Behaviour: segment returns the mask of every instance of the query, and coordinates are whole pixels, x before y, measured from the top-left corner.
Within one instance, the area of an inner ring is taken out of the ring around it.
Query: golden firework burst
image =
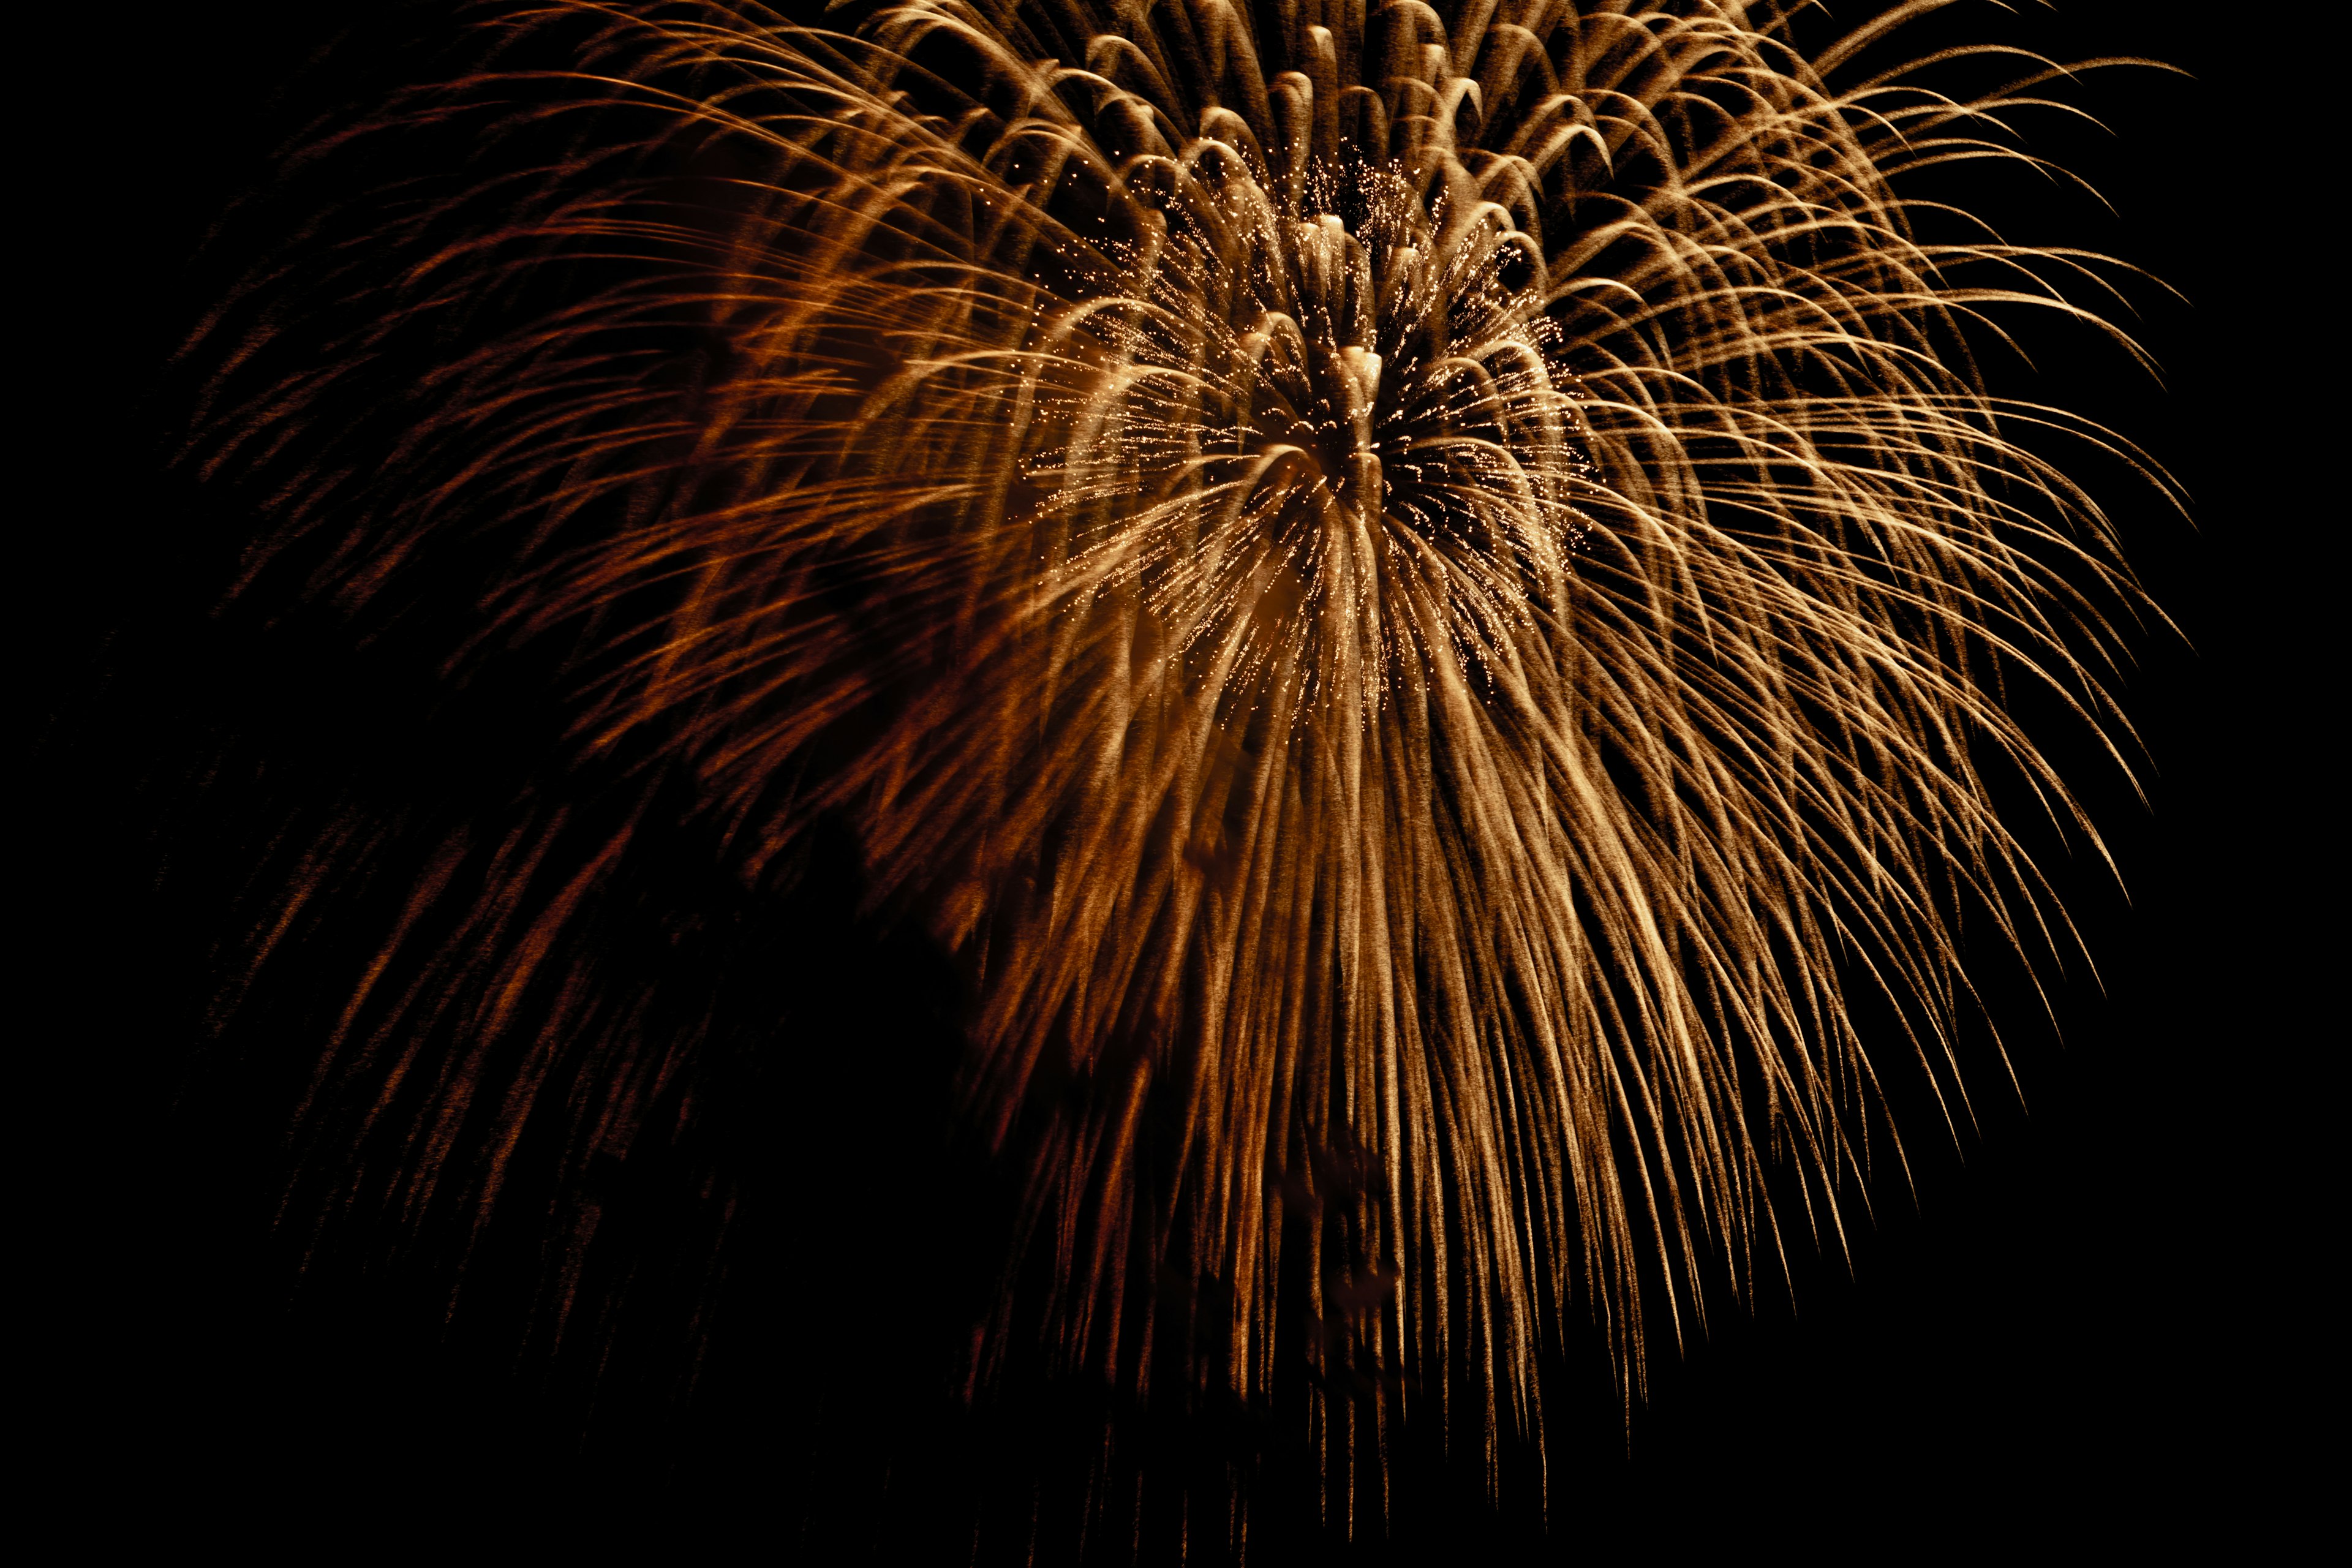
[[[635,747],[684,770],[751,882],[826,812],[855,822],[878,901],[921,921],[962,963],[977,999],[961,1102],[1024,1179],[1023,1258],[1050,1259],[1050,1289],[1003,1289],[975,1369],[1020,1342],[1139,1391],[1171,1333],[1191,1384],[1255,1401],[1276,1381],[1285,1270],[1302,1280],[1318,1439],[1342,1468],[1417,1398],[1488,1443],[1538,1418],[1537,1356],[1571,1310],[1604,1319],[1635,1380],[1648,1339],[1800,1229],[1833,1232],[1864,1158],[1882,1058],[1916,1055],[1946,1089],[1969,986],[1954,922],[1966,903],[2030,946],[2053,909],[1985,771],[2019,775],[2070,826],[2090,829],[2003,694],[2039,682],[2098,731],[2123,732],[2100,688],[2114,614],[2137,603],[2100,509],[2047,455],[2046,432],[2104,433],[1988,390],[1973,353],[2020,306],[2098,320],[2066,290],[2100,287],[2100,258],[2010,244],[1901,193],[1906,175],[1955,158],[2024,160],[2004,121],[2063,71],[2007,50],[2020,79],[1966,99],[1854,64],[1911,6],[1808,52],[1782,6],[1488,0],[1476,5],[922,0],[834,29],[733,5],[549,5],[497,15],[490,53],[559,39],[562,69],[488,70],[413,100],[394,121],[504,104],[485,145],[540,148],[458,195],[417,201],[370,237],[373,318],[346,353],[467,310],[508,311],[404,397],[394,460],[364,476],[317,458],[277,491],[273,542],[330,540],[310,591],[351,608],[376,603],[442,538],[488,554],[498,586],[460,661],[571,639],[570,738],[582,757]],[[528,1115],[555,1045],[417,1110],[405,1179],[429,1189],[466,1115]],[[467,961],[483,995],[514,996],[603,864],[584,855],[576,878]],[[223,419],[202,445],[228,462],[338,372],[302,371]],[[578,1148],[625,1148],[644,1098],[583,1099]],[[369,974],[352,1005],[380,1043],[415,1026]],[[1887,998],[1893,1035],[1865,1040],[1853,998]],[[496,1200],[495,1159],[467,1201]]]

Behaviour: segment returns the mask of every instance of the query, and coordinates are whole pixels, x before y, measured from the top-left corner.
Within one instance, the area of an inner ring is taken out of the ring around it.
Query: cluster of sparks
[[[1486,1444],[1536,1419],[1538,1355],[1576,1310],[1605,1321],[1634,1374],[1661,1310],[1680,1334],[1709,1274],[1745,1280],[1789,1226],[1766,1175],[1793,1172],[1801,1230],[1836,1231],[1880,1071],[1849,1010],[1851,986],[1885,994],[1938,1086],[1968,992],[1953,928],[1956,888],[2030,940],[2040,884],[1979,772],[1989,753],[2080,817],[1999,696],[2000,679],[2042,679],[2100,724],[2098,601],[2132,602],[2097,507],[2009,429],[2067,421],[1989,395],[1966,349],[1989,309],[2053,306],[2088,264],[1977,237],[1928,244],[1891,184],[1914,162],[2014,153],[2000,121],[2036,83],[1964,103],[1881,75],[1848,90],[1825,84],[1861,41],[1801,58],[1778,9],[1691,0],[1237,6],[1223,0],[914,0],[835,33],[724,5],[548,5],[500,26],[593,26],[574,85],[580,111],[639,159],[699,139],[733,148],[730,210],[695,214],[665,185],[500,195],[496,231],[423,253],[462,205],[416,221],[412,292],[483,290],[572,247],[635,268],[597,297],[454,368],[355,527],[346,490],[287,526],[349,528],[363,555],[440,528],[513,541],[501,624],[520,638],[593,625],[613,655],[577,696],[583,747],[643,733],[688,763],[751,878],[821,811],[852,816],[881,901],[916,912],[964,964],[978,999],[962,1102],[1027,1174],[1027,1242],[1052,1254],[1052,1300],[1003,1300],[981,1359],[1041,1338],[1059,1364],[1142,1388],[1171,1314],[1148,1280],[1220,1280],[1216,1323],[1186,1321],[1188,1379],[1251,1403],[1276,1384],[1285,1273],[1305,1279],[1311,1359],[1397,1373],[1350,1396],[1335,1371],[1312,1401],[1335,1477],[1363,1474],[1410,1396]],[[643,328],[681,322],[725,350],[691,399],[648,369]],[[582,1111],[582,1149],[626,1147],[626,1113]]]
[[[1354,628],[1369,679],[1336,695],[1360,705],[1344,721],[1363,723],[1402,661],[1456,657],[1477,664],[1503,626],[1531,627],[1530,602],[1557,605],[1583,521],[1572,500],[1592,470],[1576,442],[1575,388],[1540,289],[1503,280],[1506,263],[1527,258],[1491,216],[1451,223],[1445,190],[1394,163],[1313,171],[1289,215],[1268,194],[1265,175],[1232,158],[1197,161],[1145,242],[1109,240],[1099,248],[1118,268],[1080,310],[1052,316],[1007,370],[1033,377],[1028,419],[1066,442],[1025,458],[1021,469],[1064,539],[1036,592],[1061,615],[1086,616],[1102,593],[1131,594],[1192,667],[1223,666],[1220,724],[1243,722],[1301,620]],[[1283,707],[1296,724],[1312,711],[1313,665],[1295,672],[1307,689]],[[1283,610],[1259,620],[1271,578],[1284,583]],[[1367,544],[1379,567],[1355,571],[1350,554]]]

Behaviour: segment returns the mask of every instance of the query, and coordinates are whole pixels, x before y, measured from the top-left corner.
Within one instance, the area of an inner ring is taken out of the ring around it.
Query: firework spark
[[[1988,769],[2024,778],[2062,824],[2090,827],[2011,712],[2003,683],[2039,682],[2105,731],[2109,619],[2137,603],[2099,508],[2044,456],[2043,431],[2100,432],[1987,391],[1973,353],[2011,306],[2097,319],[2063,290],[2101,288],[2098,258],[2014,246],[1896,193],[1908,174],[1958,158],[2023,160],[2006,125],[2060,68],[1990,49],[2020,79],[1968,100],[1853,68],[1885,24],[1805,53],[1779,6],[1513,0],[1465,5],[925,0],[831,30],[741,6],[554,5],[496,16],[485,58],[560,51],[561,68],[492,68],[409,101],[386,125],[473,112],[492,178],[397,204],[321,275],[366,308],[330,357],[252,393],[245,352],[197,447],[212,464],[282,475],[254,572],[309,547],[305,592],[357,616],[396,614],[403,582],[460,541],[496,585],[453,669],[559,646],[571,755],[651,755],[685,773],[743,882],[758,885],[823,815],[854,822],[878,903],[919,921],[961,961],[977,998],[960,1102],[1024,1180],[1022,1258],[1050,1259],[1051,1289],[1003,1289],[973,1376],[1021,1344],[1141,1393],[1171,1334],[1191,1386],[1260,1401],[1277,1380],[1281,1279],[1303,1279],[1317,1441],[1346,1474],[1419,1399],[1488,1445],[1538,1420],[1536,1360],[1572,1310],[1603,1320],[1634,1380],[1647,1344],[1799,1233],[1831,1237],[1861,1175],[1885,1054],[1916,1057],[1946,1094],[1969,991],[1954,921],[1969,902],[2020,947],[2051,941],[2040,877],[1992,805]],[[452,844],[411,912],[473,856],[477,915],[430,952],[404,914],[352,996],[313,1097],[358,1094],[397,1128],[402,1202],[488,1209],[519,1126],[564,1089],[572,1162],[626,1151],[675,1053],[573,971],[501,1070],[481,1066],[629,834],[546,858],[551,826],[494,849]],[[304,419],[360,368],[435,332],[441,357],[396,398],[388,458]],[[431,1095],[394,1097],[432,1028],[459,1041]],[[1863,1038],[1860,994],[1892,1002],[1893,1038]],[[462,1025],[436,1013],[433,990],[477,998]]]

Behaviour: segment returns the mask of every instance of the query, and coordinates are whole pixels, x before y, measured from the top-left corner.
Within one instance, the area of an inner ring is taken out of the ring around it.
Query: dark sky
[[[2316,697],[2321,538],[2342,507],[2305,505],[2320,413],[2305,390],[2339,271],[2325,202],[2296,185],[2301,131],[2281,118],[2318,47],[2275,15],[2076,4],[2019,26],[2054,53],[2144,53],[2196,74],[2105,76],[2080,92],[2116,132],[2058,139],[2056,155],[2105,191],[2118,216],[2078,217],[2069,235],[2147,267],[2194,302],[2138,291],[2166,390],[2134,383],[2113,354],[2054,344],[2042,362],[2051,388],[2141,441],[2195,496],[2197,533],[2145,504],[2120,509],[2130,554],[2191,646],[2151,636],[2124,700],[2150,752],[2148,815],[2121,797],[2103,803],[2129,905],[2079,866],[2065,872],[2105,985],[2072,974],[2056,994],[2064,1043],[2021,1026],[2012,1038],[2022,1099],[1980,1073],[1977,1126],[1951,1147],[1916,1131],[1916,1201],[1888,1182],[1843,1261],[1808,1258],[1750,1313],[1721,1302],[1704,1339],[1662,1367],[1627,1438],[1603,1390],[1566,1419],[1553,1461],[1557,1523],[1566,1540],[1845,1545],[1906,1555],[1937,1542],[2097,1550],[2118,1538],[2252,1542],[2310,1504],[2327,1352],[2318,1271],[2341,1229],[2304,1218],[2313,1193],[2328,1189],[2320,1057],[2342,1029],[2309,1027],[2301,1009],[2335,967],[2333,784],[2317,742],[2342,704]],[[182,853],[129,778],[170,775],[152,716],[179,700],[154,639],[122,619],[170,621],[184,533],[206,526],[152,461],[171,403],[148,394],[225,264],[188,259],[226,202],[257,178],[267,147],[336,95],[337,72],[288,86],[328,34],[310,10],[249,8],[226,21],[189,11],[83,43],[89,88],[48,137],[86,172],[68,195],[94,222],[17,229],[84,305],[88,360],[65,356],[80,481],[58,516],[18,522],[42,534],[27,580],[54,676],[42,762],[57,876],[34,956],[81,999],[61,1048],[101,1063],[83,1104],[93,1147],[104,1211],[86,1227],[100,1258],[83,1387],[110,1389],[92,1449],[126,1485],[128,1520],[358,1535],[426,1518],[452,1496],[498,1507],[527,1535],[618,1506],[566,1490],[561,1423],[502,1384],[494,1348],[435,1348],[415,1317],[340,1304],[285,1329],[270,1313],[283,1258],[249,1238],[262,1133],[231,1117],[150,1131],[183,1061],[193,930],[138,912],[150,856]],[[790,1413],[735,1405],[691,1441],[757,1454]],[[680,1505],[705,1521],[757,1499],[759,1464],[748,1462]],[[1470,1517],[1426,1506],[1412,1527],[1452,1539]],[[2058,220],[2026,202],[2020,226]]]

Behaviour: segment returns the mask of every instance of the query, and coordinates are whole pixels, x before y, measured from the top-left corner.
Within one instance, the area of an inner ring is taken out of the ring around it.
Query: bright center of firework
[[[1084,596],[1118,584],[1135,589],[1177,643],[1188,648],[1339,637],[1359,646],[1350,668],[1385,666],[1406,650],[1396,626],[1441,613],[1467,626],[1524,620],[1532,602],[1555,603],[1584,521],[1574,502],[1591,472],[1560,334],[1545,314],[1543,254],[1493,205],[1456,203],[1442,182],[1402,164],[1348,162],[1286,185],[1228,158],[1201,160],[1186,177],[1123,188],[1122,234],[1095,249],[1108,264],[1098,295],[1074,302],[1054,324],[1060,362],[1084,366],[1039,400],[1040,425],[1066,442],[1038,452],[1026,471],[1071,526],[1060,590]],[[1406,640],[1423,653],[1484,641],[1422,632]]]

